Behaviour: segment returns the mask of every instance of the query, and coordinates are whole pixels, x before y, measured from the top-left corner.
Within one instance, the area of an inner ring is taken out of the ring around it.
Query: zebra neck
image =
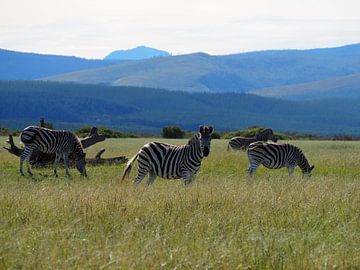
[[[306,158],[304,154],[300,151],[299,150],[298,159],[298,165],[302,171],[303,172],[307,172],[310,166],[307,159]]]
[[[75,139],[77,139],[74,146],[74,153],[76,157],[80,157],[84,154],[82,145],[81,144],[81,143],[78,138]]]
[[[187,146],[188,157],[191,156],[191,159],[195,162],[201,163],[201,161],[203,157],[202,151],[200,145],[200,140],[199,138],[200,136],[197,132],[189,142]]]

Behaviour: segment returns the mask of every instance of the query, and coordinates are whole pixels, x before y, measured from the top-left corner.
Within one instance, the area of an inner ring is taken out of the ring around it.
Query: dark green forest
[[[270,127],[277,131],[294,131],[318,134],[360,134],[360,114],[359,99],[331,99],[307,101],[289,101],[240,93],[190,93],[148,88],[130,87],[117,87],[36,81],[0,81],[0,126],[15,129],[20,129],[29,124],[37,124],[40,117],[44,116],[47,121],[54,123],[56,127],[74,129],[86,125],[105,126],[126,132],[160,134],[162,127],[174,125],[178,126],[185,130],[196,130],[200,124],[209,124],[214,125],[215,129],[223,132],[242,129],[252,126]]]

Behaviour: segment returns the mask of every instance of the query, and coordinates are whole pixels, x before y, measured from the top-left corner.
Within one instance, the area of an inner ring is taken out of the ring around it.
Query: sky
[[[270,49],[300,49],[341,46],[347,44],[360,43],[360,0],[354,0],[198,0],[73,0],[0,0],[0,48],[21,51],[51,54],[72,55],[89,58],[103,58],[113,50],[128,49],[142,45],[164,50],[176,55],[203,51],[215,55]]]

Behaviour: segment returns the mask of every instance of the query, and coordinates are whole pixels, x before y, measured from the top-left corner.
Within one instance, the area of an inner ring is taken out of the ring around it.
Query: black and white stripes
[[[71,132],[62,130],[53,130],[35,126],[29,126],[23,130],[19,137],[25,146],[20,158],[20,171],[21,175],[24,175],[23,170],[23,161],[25,160],[29,175],[32,175],[29,164],[29,160],[33,151],[37,150],[44,153],[55,153],[56,155],[54,167],[54,172],[57,177],[57,167],[59,159],[63,156],[66,173],[69,176],[68,163],[68,157],[70,153],[74,153],[76,167],[82,175],[86,175],[85,164],[85,155],[80,141],[76,135]]]
[[[228,149],[229,151],[230,147],[235,150],[239,150],[241,149],[246,150],[249,146],[252,143],[258,141],[266,141],[271,140],[275,142],[277,142],[277,140],[274,134],[272,129],[268,128],[260,132],[253,137],[248,138],[246,137],[235,137],[230,140],[228,144]]]
[[[149,174],[147,183],[152,184],[157,176],[168,179],[172,179],[183,178],[185,185],[189,184],[194,180],[201,165],[201,162],[204,156],[208,156],[210,151],[211,135],[213,128],[206,126],[201,126],[198,133],[193,136],[189,141],[188,144],[179,146],[158,142],[152,142],[144,145],[136,155],[127,163],[122,180],[130,173],[133,161],[134,162],[136,158],[138,162],[138,174],[135,180],[135,183],[140,183],[147,174]]]
[[[260,164],[264,165],[266,168],[275,169],[286,167],[288,168],[289,176],[293,173],[296,166],[299,166],[303,174],[310,176],[312,171],[314,167],[309,165],[308,161],[302,151],[297,147],[290,144],[278,144],[262,142],[256,142],[249,145],[247,153],[250,165],[248,171],[248,175],[251,176],[254,174],[257,168]]]

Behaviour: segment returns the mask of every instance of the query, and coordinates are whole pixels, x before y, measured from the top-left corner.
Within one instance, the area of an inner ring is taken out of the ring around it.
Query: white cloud
[[[144,44],[169,51],[176,54],[203,51],[214,54],[223,54],[235,52],[265,49],[325,47],[360,42],[360,22],[358,15],[360,8],[360,0],[334,0],[330,1],[320,0],[254,0],[250,1],[236,0],[198,0],[194,1],[188,0],[119,1],[115,0],[64,0],[60,1],[48,0],[3,0],[1,4],[0,29],[0,47],[17,50],[82,56],[92,58],[102,58],[112,50],[128,48]]]

